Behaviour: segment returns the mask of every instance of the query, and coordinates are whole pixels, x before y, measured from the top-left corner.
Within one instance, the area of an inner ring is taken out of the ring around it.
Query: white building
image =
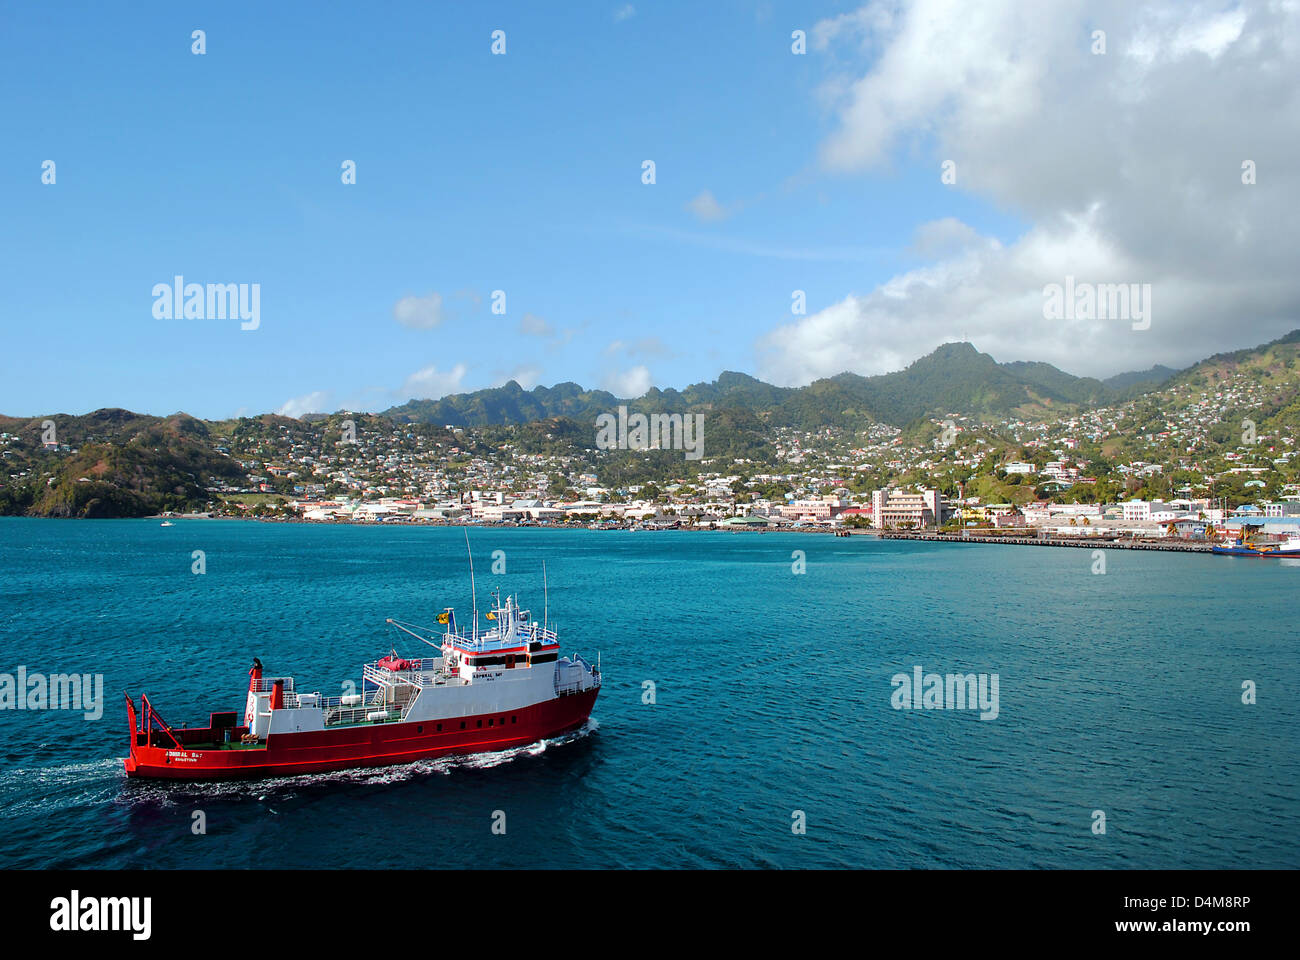
[[[1150,520],[1151,516],[1150,503],[1146,501],[1134,499],[1121,504],[1123,520],[1133,522],[1141,522]]]
[[[923,489],[917,492],[875,490],[872,495],[872,513],[876,526],[883,528],[905,526],[915,528],[940,525],[948,518],[948,502],[938,490]]]

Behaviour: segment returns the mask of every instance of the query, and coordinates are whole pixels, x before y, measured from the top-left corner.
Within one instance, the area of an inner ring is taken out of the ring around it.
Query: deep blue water
[[[461,529],[263,524],[237,521],[0,521],[0,671],[103,673],[105,713],[97,722],[66,712],[0,711],[0,867],[1054,867],[1189,868],[1294,867],[1300,860],[1300,694],[1295,619],[1300,563],[1110,551],[1101,577],[1088,550],[909,543],[793,534],[471,530],[480,597],[499,584],[541,613],[543,558],[564,652],[600,653],[606,681],[588,730],[562,741],[485,757],[248,784],[163,786],[126,781],[123,691],[145,692],[172,725],[204,721],[213,709],[242,709],[248,663],[257,654],[270,672],[296,675],[301,689],[333,690],[396,641],[399,652],[419,653],[383,623],[386,616],[429,624],[444,605],[470,605]],[[999,674],[1000,716],[983,722],[971,711],[893,709],[891,676],[920,665],[928,671]],[[507,575],[491,575],[491,551],[505,550]],[[191,574],[191,550],[206,551],[206,575]],[[1255,681],[1259,703],[1242,705],[1241,683]],[[491,833],[493,810],[506,811],[506,834]],[[1106,811],[1106,835],[1093,835],[1093,810]],[[791,832],[793,810],[805,811],[807,834]],[[207,835],[192,834],[193,811],[205,812]],[[806,552],[806,574],[792,573],[792,551]],[[656,704],[642,704],[645,680],[656,683]]]

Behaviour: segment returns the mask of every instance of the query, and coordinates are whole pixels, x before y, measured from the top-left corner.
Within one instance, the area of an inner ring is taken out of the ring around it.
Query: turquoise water
[[[0,532],[0,671],[102,673],[104,717],[59,711],[0,710],[0,866],[49,867],[1125,867],[1294,867],[1300,860],[1300,695],[1294,614],[1300,562],[1108,551],[1103,576],[1087,550],[931,544],[786,534],[471,529],[480,600],[498,584],[541,613],[543,558],[564,653],[600,654],[606,681],[588,729],[560,741],[483,757],[247,784],[159,785],[126,781],[123,691],[145,692],[172,725],[205,721],[211,709],[241,709],[252,655],[305,688],[332,691],[396,642],[399,653],[420,653],[383,623],[386,616],[428,624],[443,606],[470,604],[461,529],[263,524],[237,521],[1,521]],[[893,709],[891,676],[924,671],[998,674],[999,716],[981,721],[976,711]],[[192,574],[192,550],[205,551],[206,575]],[[1242,681],[1256,683],[1258,703],[1242,704]],[[492,551],[504,550],[506,575],[492,575]],[[1106,834],[1093,834],[1093,810],[1105,811]],[[491,832],[496,810],[505,811],[506,834]],[[793,573],[794,550],[806,553],[806,573]],[[806,834],[792,832],[794,811],[804,811]],[[193,833],[195,810],[204,814],[207,834]],[[643,703],[646,680],[654,683],[655,704]]]

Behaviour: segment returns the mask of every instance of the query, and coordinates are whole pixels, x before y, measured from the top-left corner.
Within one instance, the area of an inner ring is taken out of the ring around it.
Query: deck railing
[[[381,687],[400,685],[408,685],[418,687],[425,687],[459,682],[458,671],[447,671],[442,657],[408,661],[412,666],[411,670],[393,671],[380,667],[375,663],[363,665],[363,680]]]
[[[283,689],[286,695],[294,691],[294,678],[290,677],[264,677],[262,678],[254,679],[250,681],[250,690],[253,692],[272,692],[275,681],[283,681]]]
[[[573,662],[578,664],[585,668],[575,680],[559,681],[560,671],[556,670],[554,688],[557,696],[565,696],[598,688],[601,684],[601,674],[586,661],[578,655]]]
[[[380,705],[370,705],[358,707],[339,707],[326,709],[323,719],[323,724],[328,727],[333,726],[357,724],[367,722],[392,722],[400,719],[403,714],[402,710],[396,707]],[[370,715],[382,711],[386,714],[383,721],[372,720]]]
[[[512,637],[500,636],[500,627],[494,627],[488,631],[480,632],[476,637],[462,633],[458,633],[447,635],[453,647],[478,652],[509,647],[536,642],[546,644],[554,643],[559,639],[556,631],[544,628],[538,624],[527,622],[517,625],[516,634]]]

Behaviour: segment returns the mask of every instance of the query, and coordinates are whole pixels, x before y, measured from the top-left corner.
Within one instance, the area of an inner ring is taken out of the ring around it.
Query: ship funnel
[[[284,679],[274,679],[273,684],[269,707],[270,710],[282,709],[284,702]]]

